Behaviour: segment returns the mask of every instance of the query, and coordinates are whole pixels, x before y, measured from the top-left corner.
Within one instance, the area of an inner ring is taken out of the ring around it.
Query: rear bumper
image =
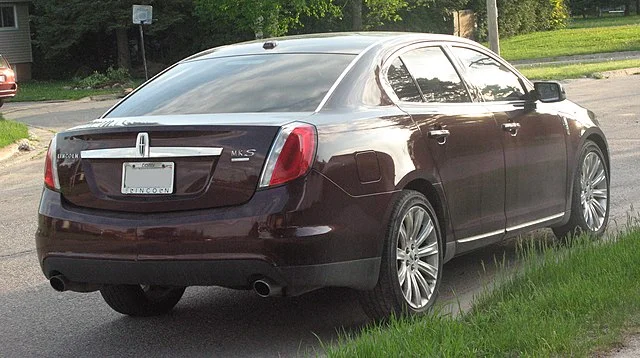
[[[79,208],[66,203],[60,194],[45,188],[42,195],[36,239],[38,256],[45,276],[61,274],[71,281],[101,284],[151,284],[185,286],[196,285],[214,285],[237,288],[249,288],[255,279],[268,278],[280,283],[289,295],[325,286],[336,286],[366,289],[373,287],[377,282],[388,204],[394,194],[389,193],[359,198],[352,197],[317,173],[311,172],[307,177],[283,186],[256,192],[250,201],[240,206],[196,211],[146,214],[118,213]]]
[[[247,290],[255,280],[268,278],[285,288],[284,295],[294,295],[322,287],[350,287],[358,289],[370,289],[371,285],[365,277],[377,277],[380,260],[376,258],[326,264],[298,266],[277,267],[260,260],[152,261],[130,261],[94,259],[84,259],[50,256],[43,261],[43,271],[51,273],[62,273],[69,281],[81,283],[96,284],[140,284],[178,286],[209,286],[214,285]]]
[[[2,84],[4,85],[0,85],[0,98],[10,98],[15,96],[17,92],[17,84],[10,84],[12,85]]]

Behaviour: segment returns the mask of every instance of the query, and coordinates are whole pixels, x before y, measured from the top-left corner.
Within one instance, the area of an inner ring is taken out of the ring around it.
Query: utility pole
[[[497,4],[496,0],[487,0],[488,30],[490,49],[497,54],[500,55],[499,33],[498,28],[498,13]]]

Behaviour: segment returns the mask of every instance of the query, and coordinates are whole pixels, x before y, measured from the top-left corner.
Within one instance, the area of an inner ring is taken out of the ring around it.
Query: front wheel
[[[362,291],[360,300],[364,310],[371,319],[378,320],[385,320],[392,315],[419,314],[428,311],[432,306],[436,298],[441,276],[443,259],[442,238],[435,211],[424,195],[416,191],[408,190],[401,193],[394,205],[384,245],[378,282],[372,291]]]
[[[586,234],[598,237],[604,233],[608,222],[610,201],[609,196],[609,190],[610,182],[609,173],[602,150],[593,141],[587,141],[583,147],[574,178],[570,221],[566,225],[553,229],[557,238],[565,239],[572,235]]]
[[[149,285],[108,285],[100,289],[100,293],[105,301],[111,308],[120,313],[131,316],[154,316],[164,314],[170,311],[180,300],[185,290],[185,287],[173,287]]]

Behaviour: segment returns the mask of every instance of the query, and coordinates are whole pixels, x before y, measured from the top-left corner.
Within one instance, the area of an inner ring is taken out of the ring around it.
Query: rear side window
[[[426,102],[445,103],[453,103],[470,102],[470,98],[466,88],[462,82],[460,77],[450,61],[440,47],[429,47],[412,50],[400,56],[402,60],[417,82]]]
[[[399,58],[396,58],[389,67],[387,74],[387,79],[400,101],[411,102],[423,102],[422,96],[412,77],[405,66]]]
[[[4,57],[0,56],[0,68],[9,68],[10,66],[8,62]]]
[[[471,49],[459,47],[453,47],[452,51],[460,60],[465,68],[467,76],[471,83],[479,89],[485,100],[489,102],[498,101],[506,101],[521,100],[525,98],[525,91],[519,79],[511,70],[485,54]]]
[[[197,60],[179,64],[145,86],[115,108],[107,117],[125,117],[159,115],[184,114],[273,112],[306,112],[315,110],[331,87],[355,56],[340,54],[271,54],[267,55],[253,55]]]

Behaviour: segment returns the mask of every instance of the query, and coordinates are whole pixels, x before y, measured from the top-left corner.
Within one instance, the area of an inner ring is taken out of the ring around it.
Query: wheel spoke
[[[415,242],[416,241],[424,220],[424,211],[420,208],[416,208],[413,212],[413,226],[411,235],[411,239]]]
[[[418,260],[418,267],[420,271],[430,276],[433,280],[437,280],[437,268],[430,264],[420,260],[419,262]]]
[[[405,282],[407,275],[407,266],[404,262],[403,264],[401,264],[399,272],[398,270],[398,275],[400,286],[404,286],[403,285]]]
[[[594,198],[603,199],[607,199],[608,195],[608,193],[607,189],[596,189],[592,191],[592,193]]]
[[[596,214],[597,214],[598,218],[604,217],[606,213],[606,210],[599,201],[595,200],[591,200],[591,205],[594,209]]]
[[[413,291],[412,294],[412,300],[409,301],[413,302],[416,306],[421,306],[421,296],[417,281],[416,280],[416,276],[415,274],[410,276]]]
[[[409,258],[409,257],[405,250],[399,248],[398,247],[396,257],[397,255],[397,260],[402,260],[400,261],[406,262]]]
[[[426,298],[430,298],[432,291],[427,281],[424,277],[420,272],[416,272],[416,281],[420,289],[421,295]]]
[[[421,258],[430,256],[434,255],[438,253],[438,247],[437,242],[435,242],[427,246],[418,249],[418,257]]]
[[[406,286],[406,289],[402,290],[404,291],[404,295],[408,302],[412,302],[412,296],[413,292],[412,279],[411,281],[412,273],[410,272],[407,273],[407,278],[405,282]]]
[[[429,219],[428,218],[429,222],[425,225],[424,226],[417,238],[416,245],[418,247],[420,247],[424,242],[432,233],[434,229],[434,227],[433,222]]]
[[[414,222],[413,216],[411,212],[408,212],[403,221],[403,224],[405,227],[406,238],[405,239],[408,244],[410,242],[414,239],[411,235],[413,227],[413,220]]]
[[[592,181],[592,187],[596,187],[602,183],[605,179],[606,177],[604,169],[601,168],[598,172],[596,176]]]

